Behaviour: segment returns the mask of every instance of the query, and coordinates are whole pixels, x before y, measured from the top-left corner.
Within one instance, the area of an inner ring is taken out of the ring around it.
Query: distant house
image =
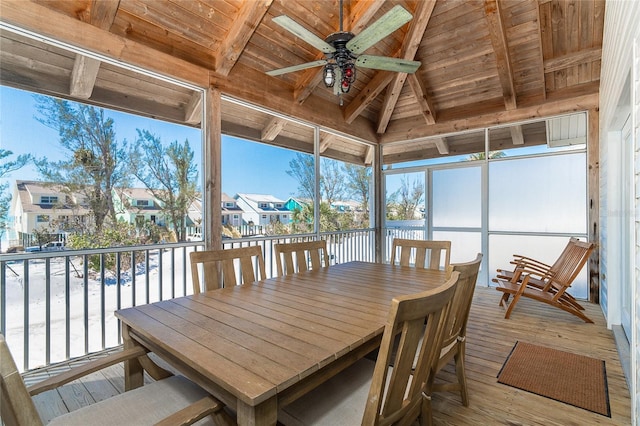
[[[233,227],[240,227],[243,223],[243,211],[238,205],[237,200],[231,197],[227,193],[222,193],[222,202],[221,200],[222,208],[222,225],[229,225]]]
[[[362,211],[362,204],[356,201],[350,200],[343,201],[335,201],[331,203],[331,208],[339,212],[357,212]]]
[[[59,185],[44,182],[16,180],[13,192],[10,214],[13,219],[13,225],[19,240],[26,244],[30,244],[32,235],[35,229],[47,229],[50,234],[64,234],[87,224],[91,219],[90,211],[87,207],[83,196],[77,193],[69,194]]]
[[[140,226],[148,221],[159,226],[165,226],[166,221],[162,212],[162,208],[161,204],[152,194],[147,188],[126,188],[114,190],[114,207],[116,212],[116,216],[119,221],[122,221]]]
[[[189,207],[187,212],[187,216],[185,221],[186,233],[189,234],[202,233],[202,198],[197,198],[192,201]]]
[[[271,195],[261,194],[244,194],[239,193],[234,196],[238,207],[243,211],[243,219],[245,224],[252,223],[255,225],[267,225],[273,223],[280,222],[284,224],[289,224],[291,220],[291,211],[285,205],[285,201],[279,199]]]

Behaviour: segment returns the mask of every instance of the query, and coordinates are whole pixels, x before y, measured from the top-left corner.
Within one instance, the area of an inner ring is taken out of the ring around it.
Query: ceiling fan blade
[[[360,55],[356,61],[356,66],[360,66],[366,68],[390,71],[406,73],[410,74],[415,72],[420,67],[421,62],[417,61],[413,61],[397,58],[379,56],[369,55]]]
[[[361,53],[390,34],[401,27],[412,19],[412,15],[400,5],[396,5],[378,20],[347,42],[346,46],[352,53],[357,54]]]
[[[303,40],[325,53],[331,53],[335,52],[335,48],[302,26],[286,15],[282,15],[272,19],[274,22]]]
[[[268,71],[267,70],[266,74],[271,76],[275,76],[287,73],[301,70],[319,66],[324,65],[329,61],[322,59],[324,60],[319,60],[292,66],[274,70]]]

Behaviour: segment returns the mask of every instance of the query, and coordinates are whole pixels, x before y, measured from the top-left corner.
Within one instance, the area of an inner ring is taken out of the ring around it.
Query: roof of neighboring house
[[[47,214],[54,213],[72,215],[83,215],[88,213],[90,210],[83,206],[73,206],[62,204],[67,201],[67,196],[64,192],[61,185],[45,182],[37,181],[15,180],[16,188],[23,212],[28,213],[38,213]],[[59,197],[59,203],[55,204],[48,204],[32,203],[34,195],[50,195]],[[74,199],[82,199],[83,197],[79,194],[73,194]]]
[[[155,201],[155,198],[149,189],[145,188],[122,188],[117,191],[124,194],[129,198],[134,199],[150,199]]]
[[[285,206],[285,201],[278,198],[272,195],[268,194],[252,194],[238,193],[236,195],[236,199],[241,198],[248,202],[250,206],[254,208],[255,211],[262,212],[272,212],[289,211]],[[275,207],[264,208],[260,208],[259,205],[261,203],[266,203],[273,204]],[[274,204],[282,204],[282,208],[276,208]]]

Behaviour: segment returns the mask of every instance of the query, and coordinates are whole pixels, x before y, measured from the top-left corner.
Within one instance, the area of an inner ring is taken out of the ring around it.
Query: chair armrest
[[[517,262],[521,262],[529,264],[535,264],[547,269],[552,267],[549,265],[536,259],[532,258],[522,255],[515,254],[513,255],[514,259],[511,263]]]
[[[215,425],[230,426],[236,424],[224,410],[224,405],[213,396],[208,396],[173,414],[159,422],[154,426],[164,426],[189,425],[198,421],[209,415],[215,415]]]
[[[146,355],[147,350],[140,346],[136,346],[87,363],[47,379],[27,388],[27,390],[31,396],[56,388],[82,377],[110,366],[134,358]]]

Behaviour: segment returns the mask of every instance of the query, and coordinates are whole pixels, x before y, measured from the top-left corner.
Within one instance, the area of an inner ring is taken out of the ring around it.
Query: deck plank
[[[491,288],[477,287],[468,324],[466,362],[470,401],[470,407],[462,406],[459,395],[450,391],[433,395],[434,421],[437,425],[468,425],[491,424],[530,425],[578,425],[591,424],[614,425],[631,424],[631,403],[628,389],[616,348],[613,332],[608,330],[599,305],[584,303],[589,317],[594,320],[595,324],[589,324],[561,310],[527,299],[521,300],[508,320],[504,319],[504,309],[497,305],[501,294]],[[514,344],[519,340],[547,346],[605,360],[612,417],[608,418],[594,413],[497,383],[497,375]],[[123,379],[122,365],[117,365],[91,375],[89,379],[70,385],[60,392],[52,391],[36,396],[36,404],[45,420],[59,414],[64,410],[122,391]],[[48,377],[48,369],[28,372],[24,379],[30,384]],[[452,362],[439,373],[438,380],[445,381],[455,378]],[[62,368],[58,365],[50,369]]]

